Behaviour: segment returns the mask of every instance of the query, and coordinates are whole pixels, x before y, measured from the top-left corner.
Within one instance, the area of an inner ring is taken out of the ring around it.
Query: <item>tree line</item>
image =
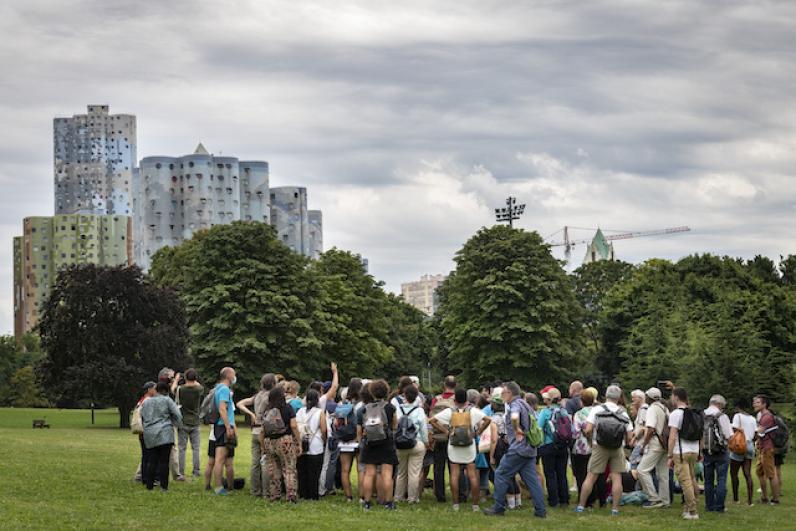
[[[123,427],[140,385],[165,365],[181,370],[191,364],[210,381],[224,365],[236,366],[241,393],[255,391],[263,371],[279,372],[304,384],[324,376],[329,360],[336,360],[349,376],[393,378],[432,366],[438,374],[455,373],[468,387],[497,379],[512,379],[531,389],[564,384],[576,377],[600,386],[616,381],[626,388],[647,387],[664,378],[686,386],[698,401],[719,390],[732,397],[763,391],[780,401],[793,399],[796,308],[795,257],[789,257],[776,264],[764,257],[747,260],[696,254],[674,262],[655,259],[636,266],[622,262],[595,262],[568,274],[537,233],[501,226],[479,229],[456,254],[454,271],[438,291],[440,309],[431,319],[390,293],[364,269],[359,255],[334,248],[311,261],[287,248],[268,224],[237,222],[197,233],[190,241],[156,252],[148,276],[135,267],[74,266],[61,272],[43,311],[39,331],[44,355],[35,365],[40,387],[50,400],[89,399],[119,406]]]

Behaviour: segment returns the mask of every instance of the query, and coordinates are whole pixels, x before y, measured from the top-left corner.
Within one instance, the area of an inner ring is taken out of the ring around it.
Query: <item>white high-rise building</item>
[[[323,229],[322,212],[319,210],[308,210],[309,234],[309,257],[313,259],[318,259],[323,251]]]
[[[438,286],[446,280],[447,276],[442,274],[434,275],[427,274],[422,276],[420,280],[401,284],[402,295],[405,302],[424,312],[426,315],[431,316],[435,313],[439,302],[435,292]]]
[[[88,112],[67,118],[55,118],[53,123],[54,155],[55,214],[108,214],[131,215],[133,207],[133,186],[136,158],[136,119],[134,115],[124,114],[109,114],[109,105],[88,105]]]
[[[307,207],[307,193],[306,188],[302,187],[283,186],[270,189],[271,217],[272,226],[276,229],[278,238],[286,245],[296,252],[307,256],[311,256],[309,215]]]
[[[136,261],[144,270],[149,268],[153,254],[162,247],[177,245],[193,236],[195,231],[238,220],[270,222],[269,185],[269,167],[266,161],[241,161],[234,157],[211,156],[200,142],[193,154],[177,157],[149,156],[141,160],[137,190],[134,201],[134,244]]]

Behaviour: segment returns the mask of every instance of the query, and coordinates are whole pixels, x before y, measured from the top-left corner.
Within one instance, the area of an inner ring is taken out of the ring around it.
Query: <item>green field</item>
[[[754,505],[750,508],[730,504],[726,515],[701,512],[698,522],[686,522],[680,519],[681,508],[677,502],[671,509],[651,511],[624,507],[621,516],[611,518],[605,509],[577,517],[571,510],[550,510],[547,521],[534,520],[529,506],[497,519],[467,512],[453,513],[449,505],[437,504],[428,490],[421,504],[412,507],[400,506],[394,513],[376,507],[367,515],[355,504],[347,504],[341,496],[295,505],[252,499],[248,494],[239,492],[227,498],[213,496],[204,492],[200,481],[171,484],[170,492],[148,491],[131,479],[139,458],[138,438],[119,428],[116,410],[97,411],[96,426],[91,427],[89,411],[0,409],[0,444],[6,456],[0,462],[0,528],[152,529],[158,527],[247,529],[262,526],[290,529],[480,529],[572,529],[580,526],[586,529],[796,529],[796,476],[793,465],[785,467],[784,496],[780,507]],[[238,477],[248,477],[249,458],[247,445],[243,444],[235,461]],[[46,418],[53,428],[48,430],[32,430],[30,421],[35,418]]]

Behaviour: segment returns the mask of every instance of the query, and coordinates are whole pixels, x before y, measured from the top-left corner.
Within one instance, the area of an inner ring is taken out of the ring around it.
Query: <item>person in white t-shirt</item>
[[[464,465],[471,486],[478,486],[478,474],[475,463],[477,452],[475,438],[480,435],[489,425],[491,421],[479,408],[468,406],[466,391],[460,388],[455,391],[454,399],[455,407],[446,409],[430,419],[430,423],[436,430],[448,434],[448,459],[450,463],[450,484],[454,510],[459,510],[459,480],[461,472],[460,467]],[[459,446],[451,443],[454,437],[455,421],[464,417],[459,415],[469,415],[470,433],[472,441],[469,446]],[[480,488],[471,488],[473,511],[480,511]]]
[[[316,389],[310,389],[305,398],[306,406],[300,408],[296,415],[296,421],[302,441],[302,451],[297,461],[297,468],[299,491],[299,497],[303,499],[310,499],[315,500],[319,499],[319,480],[323,463],[325,443],[327,434],[326,411],[319,406],[320,396]]]
[[[685,439],[680,436],[683,422],[684,410],[689,407],[687,392],[684,388],[675,387],[672,392],[672,401],[676,409],[672,411],[669,417],[670,434],[668,444],[668,462],[670,467],[674,466],[675,474],[682,487],[685,500],[683,519],[694,520],[699,518],[697,511],[698,486],[695,475],[695,466],[699,459],[701,439],[694,441]]]
[[[732,420],[732,427],[734,431],[743,431],[746,441],[747,450],[745,454],[740,454],[730,453],[730,471],[733,496],[734,503],[739,503],[739,470],[743,470],[747,491],[747,503],[749,506],[753,505],[753,492],[752,465],[755,455],[754,437],[757,432],[757,422],[754,416],[748,413],[749,402],[743,398],[735,401],[735,414]]]

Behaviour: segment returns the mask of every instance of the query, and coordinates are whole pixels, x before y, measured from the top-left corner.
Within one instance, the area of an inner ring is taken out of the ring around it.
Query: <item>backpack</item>
[[[282,416],[280,409],[274,407],[267,410],[262,422],[262,431],[265,436],[271,438],[277,438],[287,434],[287,427]]]
[[[208,393],[202,401],[199,413],[199,417],[203,424],[210,425],[216,424],[220,417],[218,408],[215,402],[215,393],[216,387],[214,386]]]
[[[451,446],[460,447],[466,447],[473,444],[475,435],[472,428],[471,421],[471,416],[469,407],[462,410],[454,410],[451,415],[450,428],[450,436],[449,441]]]
[[[555,409],[548,423],[548,426],[553,438],[553,443],[556,448],[562,449],[571,447],[573,440],[573,435],[572,422],[570,417],[562,412],[560,407]]]
[[[776,429],[773,431],[771,436],[775,449],[781,451],[787,449],[790,432],[788,427],[783,418],[776,414],[774,417],[776,425]]]
[[[310,425],[310,421],[314,418],[310,411],[306,411],[305,417],[303,421],[297,423],[298,430],[301,438],[302,450],[303,453],[308,453],[310,448],[310,444],[317,435],[321,428],[320,423],[317,430],[311,432]]]
[[[363,416],[363,429],[367,447],[380,445],[387,441],[388,437],[387,418],[384,400],[378,402],[366,404]]]
[[[747,441],[744,433],[741,429],[737,429],[733,434],[728,443],[728,447],[731,452],[737,455],[746,455],[747,451]]]
[[[683,414],[681,427],[679,431],[679,438],[688,441],[699,441],[702,439],[704,432],[704,417],[701,411],[693,408],[683,408],[682,410]]]
[[[336,406],[334,413],[334,418],[332,426],[334,437],[343,442],[350,442],[356,439],[357,429],[354,407],[352,403],[341,403]]]
[[[396,448],[399,449],[405,450],[414,448],[417,442],[418,434],[417,426],[410,416],[417,408],[417,406],[411,408],[408,412],[404,412],[403,416],[399,420],[397,428],[395,432],[395,440]]]
[[[604,448],[617,449],[622,447],[627,429],[628,420],[617,411],[612,411],[605,405],[601,406],[602,411],[596,412],[596,443]]]
[[[141,415],[141,406],[139,405],[134,408],[130,427],[133,434],[143,434],[143,423]]]
[[[434,406],[430,410],[429,417],[433,417],[445,410],[454,408],[455,404],[452,396],[449,398],[443,398],[442,395],[438,395],[435,400]],[[434,430],[431,435],[436,442],[444,442],[449,438],[446,434],[435,429]]]
[[[724,453],[727,449],[727,442],[722,434],[719,422],[720,415],[708,415],[704,423],[702,440],[704,451],[709,455],[716,455]]]

